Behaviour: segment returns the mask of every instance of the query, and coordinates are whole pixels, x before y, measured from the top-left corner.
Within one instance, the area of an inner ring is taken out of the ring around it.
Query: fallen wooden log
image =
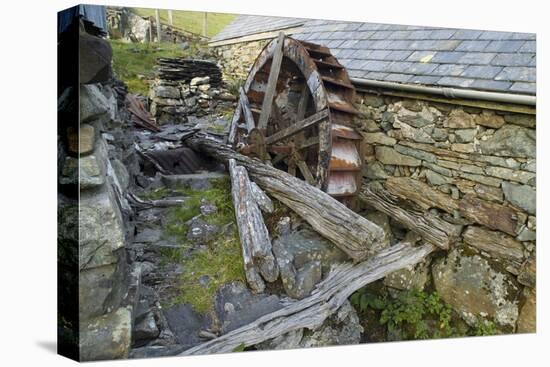
[[[289,302],[284,308],[269,314],[265,315],[253,322],[219,337],[184,351],[181,355],[191,355],[232,352],[237,347],[254,345],[294,330],[305,328],[313,330],[321,326],[325,319],[337,311],[353,292],[360,288],[404,267],[416,264],[433,251],[434,247],[428,244],[416,247],[401,243],[385,249],[377,255],[361,263],[356,264],[346,263],[340,264],[331,270],[326,279],[319,284],[309,297],[299,301]]]
[[[254,182],[250,182],[251,186],[251,192],[254,198],[254,199],[262,211],[266,212],[267,213],[272,213],[274,210],[274,206],[272,201],[258,185]]]
[[[271,241],[260,210],[252,194],[250,182],[246,170],[242,167],[236,165],[235,160],[230,159],[228,164],[231,179],[232,195],[240,240],[243,250],[243,258],[247,280],[253,290],[259,292],[263,290],[264,283],[255,275],[259,272],[265,280],[272,282],[276,280],[279,274],[277,264],[272,251]]]
[[[377,210],[389,216],[397,221],[407,228],[422,236],[425,240],[443,249],[447,249],[460,238],[461,227],[447,222],[435,216],[428,212],[415,207],[384,189],[380,183],[363,184],[359,194],[359,199],[363,201]]]
[[[295,177],[252,158],[239,154],[228,146],[203,134],[197,134],[185,140],[187,144],[194,149],[205,153],[221,161],[226,161],[232,158],[240,165],[244,166],[253,180],[272,196],[297,213],[312,226],[314,230],[331,241],[351,257],[356,260],[362,260],[379,252],[385,246],[383,229],[365,218],[352,211],[344,205],[322,191]]]

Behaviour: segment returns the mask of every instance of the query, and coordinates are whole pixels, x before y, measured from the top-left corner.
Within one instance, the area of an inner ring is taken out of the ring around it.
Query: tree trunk
[[[232,158],[240,165],[244,166],[253,180],[265,191],[301,216],[307,222],[320,234],[330,240],[352,258],[356,260],[362,260],[379,252],[385,246],[383,229],[365,218],[352,211],[344,205],[322,191],[297,178],[263,163],[259,160],[250,158],[237,153],[229,147],[214,139],[199,133],[185,140],[188,145],[221,161],[226,161]]]
[[[367,261],[354,265],[347,263],[340,264],[331,270],[326,279],[319,284],[310,296],[302,300],[291,302],[283,308],[270,314],[265,315],[251,323],[212,340],[199,345],[185,351],[180,355],[192,355],[230,352],[241,346],[251,346],[276,337],[291,331],[304,328],[313,330],[321,326],[327,317],[335,313],[351,294],[360,288],[404,267],[416,264],[435,249],[432,245],[425,245],[418,247],[413,247],[407,244],[398,244],[386,249]]]

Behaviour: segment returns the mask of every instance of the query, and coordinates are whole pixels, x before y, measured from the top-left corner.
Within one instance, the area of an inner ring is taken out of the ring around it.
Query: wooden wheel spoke
[[[279,141],[290,137],[306,129],[311,126],[318,124],[328,119],[329,114],[327,108],[298,122],[284,129],[277,132],[270,136],[265,139],[266,144],[272,144]]]
[[[310,185],[314,185],[315,184],[315,180],[308,166],[305,161],[301,160],[296,160],[296,164],[300,170],[305,179]]]
[[[263,103],[258,125],[258,128],[263,130],[267,127],[267,123],[271,114],[272,104],[276,89],[276,86],[282,62],[283,56],[284,34],[282,31],[278,35],[276,47],[273,55],[271,67]]]
[[[278,164],[280,162],[289,156],[285,153],[279,153],[273,158],[272,163],[274,165]]]
[[[248,132],[255,128],[255,122],[253,116],[248,98],[242,87],[241,88],[240,86],[239,91],[240,96],[239,103],[243,111],[247,129]]]

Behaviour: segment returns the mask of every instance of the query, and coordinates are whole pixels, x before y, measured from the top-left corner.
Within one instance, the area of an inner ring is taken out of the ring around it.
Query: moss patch
[[[240,242],[236,228],[234,212],[231,196],[230,183],[228,179],[213,181],[211,189],[201,191],[197,191],[182,187],[169,190],[187,197],[185,203],[180,206],[172,208],[168,211],[167,222],[164,231],[166,236],[175,237],[181,246],[181,249],[169,249],[163,250],[162,254],[166,263],[180,263],[184,266],[179,294],[167,303],[172,304],[186,303],[191,305],[195,311],[203,313],[213,311],[213,299],[219,287],[233,281],[245,281],[245,277]],[[190,248],[191,244],[187,239],[188,228],[185,222],[200,214],[201,199],[205,199],[218,207],[218,212],[202,218],[210,224],[214,224],[220,227],[220,233],[207,243],[205,247],[184,257],[184,251]],[[147,193],[148,197],[157,199],[165,196],[169,191],[163,188]]]

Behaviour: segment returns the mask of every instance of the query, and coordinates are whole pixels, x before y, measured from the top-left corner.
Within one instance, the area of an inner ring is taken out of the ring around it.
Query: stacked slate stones
[[[156,70],[156,78],[152,85],[150,93],[151,102],[150,111],[159,124],[176,123],[185,123],[188,115],[203,116],[210,113],[218,104],[217,99],[232,101],[234,97],[221,91],[222,74],[216,63],[211,61],[174,58],[160,58],[157,63]]]

